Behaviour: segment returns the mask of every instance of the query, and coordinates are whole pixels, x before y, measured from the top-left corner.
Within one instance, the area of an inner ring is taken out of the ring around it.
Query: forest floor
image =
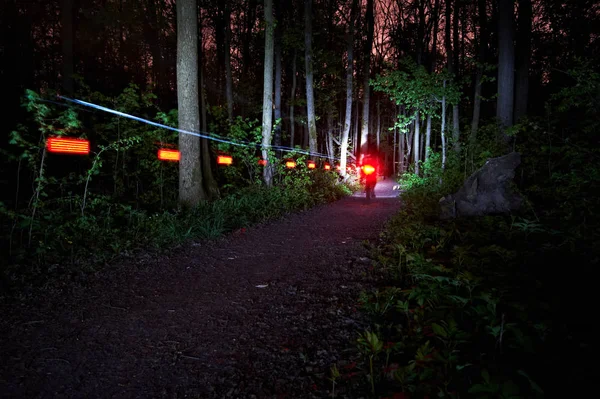
[[[25,301],[4,301],[0,306],[0,396],[31,398],[182,398],[269,397],[296,398],[327,397],[331,388],[330,368],[334,363],[341,367],[357,353],[352,343],[367,323],[356,309],[359,293],[375,284],[368,270],[371,266],[364,240],[377,240],[385,221],[401,207],[390,179],[378,183],[376,190],[377,198],[367,204],[361,194],[303,212],[291,214],[280,220],[238,231],[216,241],[190,243],[166,254],[143,253],[109,266],[78,284],[66,283],[61,293]]]

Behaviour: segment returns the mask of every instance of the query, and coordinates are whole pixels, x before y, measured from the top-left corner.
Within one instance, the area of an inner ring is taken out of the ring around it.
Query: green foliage
[[[178,168],[176,163],[167,163],[157,160],[158,147],[168,147],[176,143],[178,133],[102,113],[81,115],[75,108],[57,109],[32,91],[27,91],[23,104],[31,113],[31,121],[11,133],[9,150],[4,152],[5,158],[16,166],[18,176],[24,181],[29,177],[33,191],[22,190],[11,203],[0,203],[1,236],[7,256],[2,257],[0,267],[0,282],[11,288],[17,289],[25,284],[42,285],[53,278],[83,271],[119,256],[126,256],[139,249],[162,250],[192,239],[212,239],[225,233],[276,217],[286,213],[337,199],[350,193],[349,187],[338,183],[336,173],[307,169],[305,156],[297,156],[298,168],[287,170],[275,156],[269,160],[276,165],[276,187],[263,187],[261,177],[262,166],[258,165],[257,147],[223,145],[218,147],[218,151],[226,151],[235,158],[234,166],[219,168],[226,196],[218,200],[204,203],[192,210],[182,210],[177,207]],[[88,93],[89,98],[123,112],[155,119],[168,126],[177,126],[177,111],[161,112],[153,105],[154,95],[140,92],[133,84],[115,98],[109,98],[97,93]],[[92,142],[91,156],[75,157],[45,153],[45,139],[57,135],[88,137]],[[260,143],[260,128],[256,121],[238,119],[228,128],[230,137],[235,141]]]
[[[440,103],[444,97],[448,105],[457,104],[460,99],[460,92],[457,85],[453,81],[453,76],[446,71],[438,74],[429,74],[423,65],[417,65],[412,59],[404,58],[401,62],[401,68],[376,77],[371,83],[375,90],[387,94],[396,105],[403,105],[409,110],[408,115],[399,115],[396,125],[402,132],[406,132],[407,127],[415,118],[417,113],[422,113],[435,117],[439,117]]]
[[[563,385],[570,391],[580,383],[586,367],[570,360],[588,349],[595,337],[580,327],[594,312],[594,284],[586,276],[592,276],[600,258],[600,233],[597,212],[600,202],[596,194],[600,189],[600,156],[594,136],[585,128],[597,125],[598,75],[587,64],[571,72],[575,82],[573,87],[563,89],[547,104],[548,116],[544,119],[529,118],[513,128],[517,151],[522,154],[522,164],[517,171],[515,181],[526,202],[520,214],[439,221],[438,199],[458,188],[464,179],[490,157],[503,154],[496,140],[498,132],[495,124],[485,125],[478,131],[478,143],[469,147],[459,156],[451,153],[446,170],[442,171],[439,158],[435,153],[423,165],[423,177],[408,173],[401,177],[403,209],[390,220],[379,244],[373,251],[373,258],[384,276],[386,288],[363,292],[358,300],[371,321],[368,331],[376,333],[377,342],[391,342],[387,356],[382,356],[370,335],[360,335],[359,347],[368,379],[365,388],[382,395],[401,393],[416,397],[536,398]],[[546,364],[567,365],[570,371],[547,375],[544,371]],[[571,120],[573,111],[581,117],[578,121]],[[589,83],[590,90],[581,86]]]

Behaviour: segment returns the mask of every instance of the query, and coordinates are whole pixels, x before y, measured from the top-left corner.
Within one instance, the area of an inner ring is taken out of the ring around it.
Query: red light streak
[[[89,140],[82,139],[76,138],[56,137],[52,137],[47,140],[46,145],[48,151],[54,153],[61,153],[78,154],[85,155],[89,154],[90,150],[90,145]]]
[[[217,157],[217,163],[221,165],[231,165],[233,161],[232,157],[230,156],[221,155]]]
[[[159,160],[170,161],[176,161],[174,162],[180,161],[180,153],[178,150],[166,149],[159,149],[158,154],[158,158]]]

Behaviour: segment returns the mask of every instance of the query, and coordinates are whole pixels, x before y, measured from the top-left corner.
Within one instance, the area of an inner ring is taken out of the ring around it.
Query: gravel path
[[[330,367],[335,363],[342,367],[354,354],[353,341],[363,325],[355,307],[359,291],[371,283],[368,272],[370,266],[363,240],[376,240],[386,220],[400,208],[391,179],[379,183],[376,190],[377,199],[367,204],[362,197],[354,196],[270,223],[239,231],[214,242],[191,243],[167,256],[143,255],[134,260],[125,260],[92,278],[85,288],[72,289],[69,294],[25,304],[0,305],[0,397],[44,398],[48,397],[81,398],[281,397],[294,398],[327,397],[331,386],[327,379]],[[347,390],[345,396],[360,395]]]

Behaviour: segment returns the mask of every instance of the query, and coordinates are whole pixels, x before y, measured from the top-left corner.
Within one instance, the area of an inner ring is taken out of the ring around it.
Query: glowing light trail
[[[158,157],[160,160],[173,161],[179,161],[180,159],[180,152],[177,150],[163,149],[159,149],[158,153]]]
[[[77,104],[92,108],[109,113],[141,122],[157,127],[173,131],[223,143],[239,146],[248,147],[262,148],[263,145],[246,142],[233,141],[211,134],[205,132],[199,133],[176,128],[142,118],[85,101],[77,99],[73,99],[59,95],[58,98]],[[316,153],[295,148],[283,146],[274,146],[272,145],[265,148],[296,153],[323,158],[328,158],[328,154]],[[338,160],[341,158],[333,158]]]
[[[56,137],[52,137],[47,140],[46,145],[48,151],[54,153],[86,154],[89,154],[90,150],[90,144],[89,140],[82,139],[76,138]]]
[[[231,156],[227,156],[221,155],[217,157],[217,163],[221,165],[231,165],[233,162],[233,160]]]

